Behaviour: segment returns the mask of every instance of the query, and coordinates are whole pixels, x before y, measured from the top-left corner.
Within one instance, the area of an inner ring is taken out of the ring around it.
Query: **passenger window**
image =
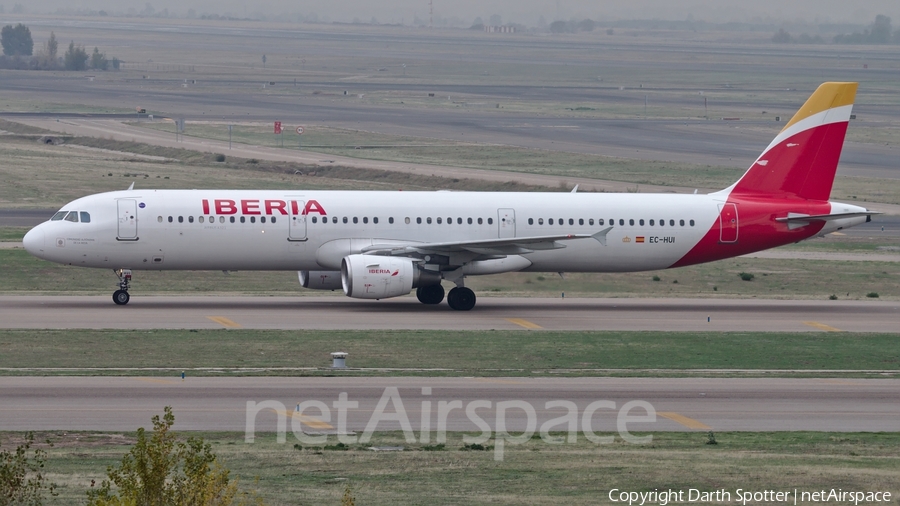
[[[538,221],[538,225],[543,225],[544,223],[544,222],[543,218],[539,218]]]
[[[598,219],[597,222],[597,224],[601,226],[604,225],[604,219]],[[591,224],[593,224],[592,222]]]
[[[339,223],[338,222],[338,217],[334,216],[332,219],[332,223],[335,224]],[[274,218],[273,221],[274,223]]]
[[[77,223],[78,221],[78,213],[74,211],[68,213],[65,217],[65,221],[73,222]]]
[[[477,222],[479,225],[483,224],[483,219],[478,217]]]
[[[242,223],[246,223],[246,218],[245,216],[241,216],[240,218],[240,222]]]
[[[532,218],[529,218],[528,220],[528,224],[531,225],[533,225],[534,221]]]
[[[441,217],[437,217],[436,219],[436,223],[438,224],[442,224],[442,219]]]
[[[493,224],[493,220],[492,218],[488,218],[487,221],[488,224]]]
[[[158,223],[162,223],[163,222],[163,218],[162,216],[158,216]]]
[[[467,220],[467,224],[471,225],[472,223],[473,225],[473,220],[470,216]]]
[[[58,221],[63,220],[67,213],[66,211],[60,211],[51,217],[50,221]]]
[[[592,226],[594,225],[594,219],[589,219],[589,225]],[[599,224],[603,225],[602,224],[602,220],[598,220],[601,222]]]
[[[171,223],[174,221],[172,216],[169,216],[168,218],[168,222]]]
[[[421,217],[417,217],[416,219],[416,223],[421,225],[422,221]]]
[[[344,224],[347,224],[348,223],[348,219],[347,217],[343,217],[342,220]]]
[[[256,223],[256,218],[255,216],[251,216],[250,218],[250,222],[252,223]]]
[[[261,223],[266,223],[266,217],[264,216],[263,215],[260,219]]]
[[[368,224],[369,219],[367,218],[369,217],[363,217],[363,220],[362,220],[364,224]]]
[[[377,224],[378,223],[378,219],[377,217],[373,217],[373,224]]]
[[[569,221],[569,225],[574,225],[574,219],[570,218]]]
[[[639,221],[639,225],[642,226],[643,226],[645,222],[643,221],[645,220],[641,219]]]
[[[684,226],[685,224],[684,220],[683,219],[679,221],[680,226]]]
[[[198,219],[199,223],[204,223],[205,219],[203,216],[200,216]]]
[[[314,216],[312,218],[312,223],[317,223],[317,218],[318,217]]]
[[[649,220],[649,226],[654,226],[654,222],[655,223],[653,219]]]
[[[548,222],[549,225],[553,225],[554,223],[554,219],[550,218],[549,217]]]
[[[183,216],[179,216],[178,218],[178,222],[183,224],[184,220]]]
[[[352,220],[354,224],[357,224],[358,223],[358,219],[359,218],[355,217],[354,216]]]
[[[195,222],[194,221],[194,217],[193,216],[189,216],[188,218],[188,222],[191,223]]]
[[[559,220],[559,225],[564,225],[564,221],[561,217]]]
[[[90,223],[91,221],[90,214],[87,212],[80,212],[80,219],[81,223]],[[162,221],[162,217],[160,215],[159,219],[160,223]]]
[[[407,225],[411,223],[411,221],[410,217],[405,217],[404,221]]]
[[[462,219],[460,216],[458,219],[457,217],[457,224],[460,224],[461,225],[463,220]]]
[[[624,219],[619,219],[619,224],[620,226],[624,226],[625,222]]]
[[[225,218],[224,216],[220,216],[219,218],[219,222],[221,223],[225,223]],[[274,223],[274,218],[272,220]]]
[[[426,223],[429,224],[433,223],[432,222],[432,218],[431,217],[427,217],[426,219]]]
[[[584,219],[579,219],[579,225],[584,225]]]
[[[693,219],[689,221],[689,225],[692,226],[696,225],[695,224],[694,220]]]
[[[394,223],[394,219],[393,217],[389,217],[389,224],[393,224]]]
[[[233,216],[231,216],[229,220],[231,224],[232,223],[235,223],[235,217]]]

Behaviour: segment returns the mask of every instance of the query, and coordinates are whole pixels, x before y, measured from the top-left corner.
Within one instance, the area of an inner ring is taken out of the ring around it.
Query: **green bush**
[[[880,295],[876,292],[869,292],[867,295],[867,297],[872,298],[878,298],[879,296]]]
[[[747,281],[751,281],[753,280],[755,276],[751,273],[741,272],[739,275],[742,280]]]

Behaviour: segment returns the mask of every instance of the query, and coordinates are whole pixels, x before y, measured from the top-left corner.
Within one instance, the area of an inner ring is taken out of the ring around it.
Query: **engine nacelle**
[[[380,299],[401,296],[410,293],[417,278],[419,269],[415,262],[408,258],[357,254],[344,257],[341,266],[341,280],[344,293],[349,297],[365,299]]]
[[[319,290],[337,290],[342,288],[341,271],[298,271],[299,280],[302,287],[305,288]]]

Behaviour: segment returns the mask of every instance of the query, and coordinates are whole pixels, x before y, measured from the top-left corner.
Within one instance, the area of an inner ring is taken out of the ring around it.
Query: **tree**
[[[881,44],[890,42],[892,32],[891,25],[891,18],[885,15],[878,14],[876,17],[871,33],[871,42]]]
[[[558,20],[551,23],[549,28],[551,33],[565,33],[567,30],[567,22],[560,20]]]
[[[109,62],[106,58],[104,53],[100,53],[98,48],[96,46],[91,56],[91,68],[104,71],[108,69]]]
[[[55,484],[46,482],[43,471],[47,456],[45,450],[35,449],[32,454],[31,447],[34,441],[34,433],[28,432],[25,438],[25,442],[17,447],[15,452],[4,451],[0,452],[0,505],[24,505],[39,506],[43,504],[43,494],[46,488],[51,495],[55,495]]]
[[[166,406],[162,420],[157,414],[152,418],[153,430],[149,436],[143,427],[138,429],[136,443],[122,459],[120,466],[116,468],[110,466],[107,470],[107,477],[98,488],[88,491],[88,506],[124,506],[129,505],[152,506],[188,505],[197,506],[223,506],[252,503],[261,504],[260,500],[238,492],[237,482],[229,478],[229,471],[220,464],[211,450],[211,445],[204,442],[202,438],[192,437],[180,442],[175,433],[170,430],[174,422],[173,408]],[[113,484],[117,490],[113,493]]]
[[[54,32],[51,32],[51,35],[47,43],[47,53],[49,58],[55,61],[57,57],[58,51],[58,43]]]
[[[66,70],[81,71],[85,70],[87,65],[88,56],[85,50],[84,46],[76,47],[73,40],[70,44],[68,49],[64,56],[64,65]]]
[[[579,31],[591,32],[595,30],[596,25],[594,21],[590,19],[584,19],[579,22],[577,26]]]
[[[789,43],[793,41],[791,35],[782,28],[777,32],[773,35],[771,41],[777,43]]]
[[[3,53],[8,56],[31,56],[33,53],[33,41],[30,29],[19,22],[14,28],[12,25],[5,25],[0,32],[0,45],[2,43]]]

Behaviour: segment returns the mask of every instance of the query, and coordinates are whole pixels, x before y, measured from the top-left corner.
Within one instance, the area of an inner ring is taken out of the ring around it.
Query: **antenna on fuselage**
[[[127,191],[132,191],[134,188],[135,183],[133,181],[129,187],[128,187]]]
[[[571,193],[577,193],[578,187],[579,189],[579,184],[576,184],[572,190],[571,189]]]

